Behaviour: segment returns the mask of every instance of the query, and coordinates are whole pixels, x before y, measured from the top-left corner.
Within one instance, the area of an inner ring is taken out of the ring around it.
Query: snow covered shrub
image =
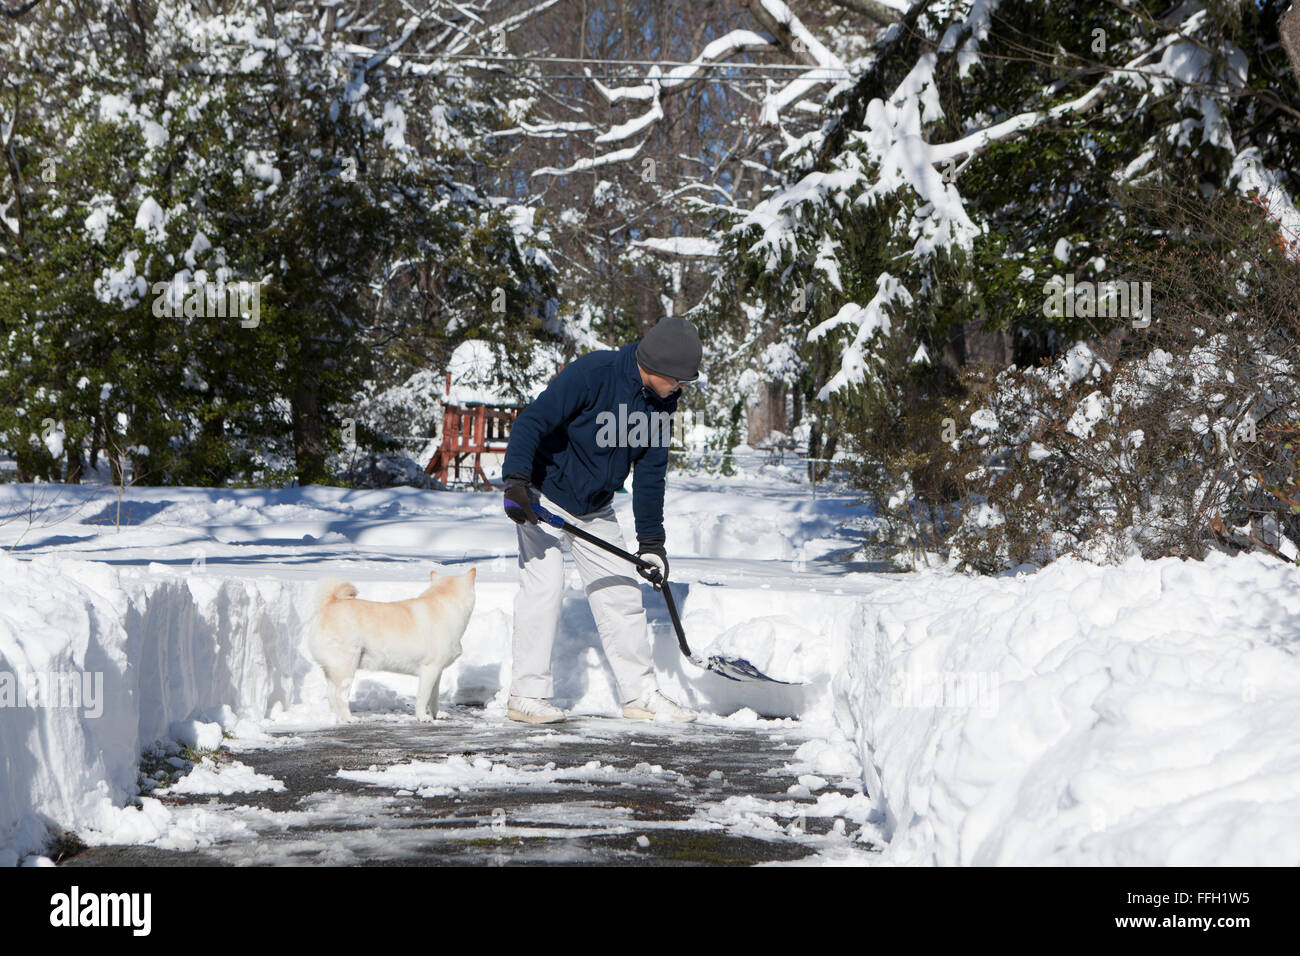
[[[1024,563],[1043,564],[1064,553],[1076,553],[1085,546],[1095,550],[1126,550],[1106,516],[1118,514],[1117,499],[1127,489],[1116,486],[1134,452],[1147,457],[1153,448],[1136,435],[1123,435],[1116,427],[1109,391],[1114,379],[1110,369],[1082,342],[1051,366],[1027,369],[1012,367],[993,375],[983,370],[970,375],[972,391],[960,420],[965,426],[957,442],[958,467],[965,489],[961,518],[951,540],[952,556],[969,569],[993,572]]]
[[[1294,560],[1300,538],[1300,496],[1294,438],[1300,418],[1300,315],[1300,268],[1272,222],[1249,205],[1229,199],[1209,204],[1168,194],[1159,198],[1169,237],[1157,250],[1140,250],[1126,262],[1137,280],[1152,283],[1154,306],[1151,322],[1130,330],[1113,368],[1080,342],[1049,366],[972,375],[955,450],[964,488],[962,519],[951,540],[953,556],[972,570],[994,571],[1026,562],[1041,564],[1065,553],[1105,562],[1131,555],[1202,557],[1208,548],[1257,549]]]
[[[854,466],[853,479],[884,523],[880,542],[889,551],[903,546],[919,553],[940,551],[953,528],[960,490],[952,464],[952,452],[943,440],[964,392],[956,372],[945,364],[926,361],[909,361],[902,355],[896,363],[886,362],[873,385],[854,394],[852,410],[835,409],[845,428]]]
[[[396,384],[385,386],[379,382],[367,382],[344,410],[345,414],[358,423],[358,429],[366,428],[379,435],[434,435],[442,412],[442,401],[445,388],[443,375],[432,369],[417,369]]]
[[[411,458],[400,454],[372,453],[358,457],[346,474],[346,481],[351,487],[364,488],[384,488],[396,486],[408,486],[420,488],[430,488],[435,486],[435,480],[425,473],[422,466]]]
[[[442,412],[443,375],[430,369],[418,369],[403,378],[404,368],[378,368],[380,379],[366,382],[349,403],[340,410],[345,428],[340,448],[331,451],[328,461],[329,472],[341,483],[353,487],[387,487],[395,485],[429,486],[429,479],[408,454],[421,455],[433,441]],[[418,441],[420,437],[427,438],[423,446]],[[385,386],[384,381],[397,383]]]

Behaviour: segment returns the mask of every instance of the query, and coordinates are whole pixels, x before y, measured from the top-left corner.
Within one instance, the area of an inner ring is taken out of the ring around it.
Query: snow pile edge
[[[1295,865],[1300,862],[1300,737],[1300,569],[1265,557],[1215,555],[1200,563],[1168,559],[1106,567],[1061,560],[1032,575],[991,579],[935,575],[889,586],[861,606],[861,639],[851,647],[834,685],[837,721],[858,746],[866,786],[887,818],[885,863],[951,865]]]
[[[135,791],[141,749],[168,735],[174,721],[203,720],[233,731],[241,719],[268,717],[301,701],[313,667],[300,650],[304,628],[290,585],[272,580],[225,579],[153,565],[147,570],[120,571],[102,563],[40,557],[28,562],[0,555],[0,575],[7,598],[0,610],[0,696],[0,753],[0,865],[13,865],[24,855],[39,851],[51,833],[70,828],[91,843],[97,833],[146,841],[167,824],[158,806],[123,807]]]

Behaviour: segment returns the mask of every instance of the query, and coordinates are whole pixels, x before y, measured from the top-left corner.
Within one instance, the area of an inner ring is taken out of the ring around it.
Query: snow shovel
[[[764,674],[748,661],[740,658],[725,658],[716,654],[706,660],[692,652],[687,642],[672,593],[657,566],[590,533],[551,513],[538,503],[533,502],[533,510],[543,522],[574,535],[647,571],[654,589],[662,593],[675,630],[680,650],[693,664],[733,681],[761,681],[779,684],[789,684],[796,683],[777,680]]]

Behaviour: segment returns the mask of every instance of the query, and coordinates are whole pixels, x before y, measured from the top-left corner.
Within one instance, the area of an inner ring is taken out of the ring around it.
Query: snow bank
[[[1215,556],[1203,563],[1165,560],[1105,568],[1062,560],[1033,575],[996,579],[934,576],[924,583],[914,577],[882,590],[861,607],[860,634],[835,681],[837,718],[858,744],[868,787],[887,817],[885,861],[903,864],[1294,865],[1300,862],[1300,740],[1294,729],[1300,722],[1300,569],[1270,559]]]
[[[6,598],[0,609],[0,750],[5,772],[0,777],[0,866],[40,848],[49,826],[74,829],[89,843],[156,835],[167,814],[155,800],[140,808],[122,808],[136,790],[140,751],[190,721],[217,722],[234,731],[241,718],[264,718],[301,700],[314,675],[299,646],[303,622],[287,585],[271,580],[222,579],[202,574],[183,575],[160,566],[122,572],[103,564],[43,557],[27,562],[0,555],[0,583]]]

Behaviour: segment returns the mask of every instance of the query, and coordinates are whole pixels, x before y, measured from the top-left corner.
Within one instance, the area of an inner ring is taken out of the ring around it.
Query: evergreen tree
[[[391,58],[384,43],[416,53],[448,32],[438,17],[408,18],[393,3],[376,9],[370,54],[324,26],[314,4],[268,5],[244,1],[203,7],[168,1],[126,17],[113,3],[48,3],[31,12],[0,45],[12,108],[3,136],[10,143],[4,244],[0,251],[0,328],[3,332],[1,432],[27,475],[57,476],[51,448],[61,432],[70,456],[84,445],[129,456],[136,481],[206,483],[296,476],[301,483],[323,480],[327,451],[342,441],[338,410],[374,372],[394,339],[490,337],[509,344],[506,355],[526,367],[529,341],[548,336],[556,308],[544,236],[522,226],[519,211],[473,184],[479,168],[491,161],[474,134],[500,124],[501,84],[472,85],[457,70],[431,71],[426,61]],[[55,434],[43,439],[38,424],[53,419]],[[423,298],[438,302],[435,312],[411,307]]]
[[[1125,263],[1113,250],[1161,241],[1152,223],[1123,199],[1133,185],[1259,196],[1278,218],[1294,225],[1300,139],[1291,95],[1295,84],[1276,39],[1282,4],[1190,3],[1156,16],[1143,9],[1102,2],[932,3],[921,0],[878,42],[875,59],[854,85],[830,104],[830,119],[819,133],[795,144],[786,157],[786,184],[752,209],[732,215],[723,260],[730,264],[698,311],[706,326],[737,345],[716,377],[736,383],[742,368],[775,374],[764,356],[774,343],[787,342],[799,358],[800,391],[815,415],[811,453],[825,452],[843,434],[874,455],[939,445],[936,413],[954,392],[953,370],[968,360],[968,336],[989,330],[1009,332],[1014,359],[1030,363],[1081,337],[1102,336],[1128,319],[1082,308],[1048,314],[1053,280],[1070,274],[1097,283],[1125,279]],[[929,437],[900,434],[909,424]]]

